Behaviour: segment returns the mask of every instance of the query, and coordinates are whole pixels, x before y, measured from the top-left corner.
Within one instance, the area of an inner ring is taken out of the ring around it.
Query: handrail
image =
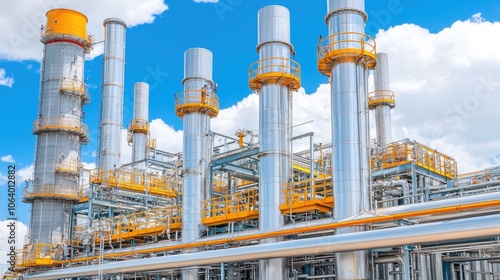
[[[180,92],[175,95],[176,100],[175,105],[176,112],[178,116],[183,117],[186,113],[195,112],[206,112],[209,116],[214,117],[218,116],[219,108],[219,98],[215,92],[210,89],[193,89],[191,90],[187,90]]]
[[[86,101],[90,99],[88,92],[88,85],[86,85],[83,81],[72,79],[67,78],[63,78],[62,82],[61,83],[61,91],[74,93],[82,97],[82,99]]]
[[[79,174],[81,166],[80,165],[80,161],[75,159],[73,160],[62,160],[64,161],[58,163],[56,166],[55,170],[58,172],[64,173],[75,174]]]
[[[387,90],[377,90],[379,91],[374,91],[369,93],[368,100],[368,104],[371,109],[375,108],[377,105],[381,104],[385,104],[390,106],[393,107],[395,106],[395,95],[393,91]]]
[[[82,123],[81,119],[76,117],[72,118],[68,118],[64,117],[52,118],[45,118],[41,117],[35,120],[33,124],[33,134],[37,134],[43,131],[65,131],[78,133],[82,137],[88,137],[89,132],[87,124]]]
[[[36,184],[34,185],[29,185],[23,189],[23,200],[28,201],[37,198],[56,198],[63,199],[79,201],[83,196],[83,189],[79,186],[74,186],[51,184]]]
[[[238,192],[224,196],[217,197],[203,201],[203,212],[202,210],[203,223],[207,225],[214,225],[227,223],[233,221],[245,220],[258,217],[258,189],[251,189],[243,192]]]
[[[282,212],[290,213],[309,212],[307,211],[317,210],[323,212],[331,212],[332,210],[334,200],[333,195],[333,185],[331,181],[316,179],[310,179],[301,181],[283,184],[282,189],[286,202],[279,206]]]
[[[255,89],[260,89],[262,83],[268,80],[291,87],[292,90],[298,90],[300,87],[300,81],[301,67],[299,63],[289,58],[281,57],[272,57],[270,58],[265,58],[252,63],[249,68],[249,74],[250,88]]]
[[[148,120],[144,119],[133,119],[130,121],[129,130],[129,131],[138,133],[142,133],[147,134],[149,131],[150,124],[149,124]]]

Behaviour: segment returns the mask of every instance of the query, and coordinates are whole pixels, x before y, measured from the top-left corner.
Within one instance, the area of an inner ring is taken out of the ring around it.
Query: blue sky
[[[169,8],[158,15],[161,8],[149,12],[151,17],[155,17],[153,24],[143,24],[151,19],[134,19],[135,26],[127,30],[126,71],[124,125],[132,118],[133,83],[143,81],[150,83],[150,120],[161,119],[175,130],[182,130],[182,122],[174,113],[174,94],[182,90],[183,66],[183,52],[190,47],[202,47],[210,49],[214,54],[214,80],[218,83],[221,109],[234,106],[252,93],[248,86],[247,70],[249,65],[259,58],[255,50],[257,38],[257,11],[266,5],[279,4],[288,7],[291,13],[292,42],[297,52],[295,58],[302,66],[302,85],[306,94],[318,93],[319,86],[328,82],[317,70],[316,51],[318,36],[327,34],[324,18],[326,11],[326,1],[278,1],[222,0],[217,3],[197,3],[186,0],[166,1]],[[0,68],[5,70],[3,77],[0,70],[0,115],[1,121],[0,156],[12,155],[20,169],[30,166],[33,162],[35,139],[31,132],[32,123],[36,117],[40,82],[39,72],[40,63],[34,60],[18,58],[13,60],[8,52],[0,50]],[[468,21],[474,14],[481,13],[482,20],[491,23],[500,22],[500,2],[495,0],[477,1],[456,1],[404,0],[370,1],[365,4],[370,19],[366,31],[373,37],[380,31],[410,23],[432,34],[448,29],[457,21]],[[83,148],[82,160],[86,162],[94,162],[92,155],[96,149],[101,77],[102,55],[87,62],[85,74],[91,87],[92,103],[84,107],[87,116],[85,121],[91,129],[91,143]],[[133,10],[135,4],[123,4],[121,14],[114,14],[111,1],[100,1],[109,7],[94,15],[93,11],[85,12],[94,26],[100,26],[103,18],[127,15],[127,9]],[[8,34],[9,29],[2,17],[24,17],[15,14],[22,9],[12,9],[13,16],[6,12],[0,13],[0,33]],[[399,29],[387,34],[381,40],[394,44],[405,43],[392,37]],[[19,218],[25,223],[28,219],[28,207],[19,205],[21,212]],[[402,136],[411,133],[411,122],[401,123]],[[42,44],[36,40],[30,48],[42,52]],[[0,162],[0,172],[6,174],[8,162]],[[491,164],[498,162],[499,149],[492,149],[495,159]],[[102,38],[102,30],[97,28],[89,31]],[[0,208],[0,220],[5,220],[6,212]],[[0,189],[0,198],[4,198],[5,184]],[[2,84],[10,84],[6,77],[15,80],[11,87]],[[406,114],[400,110],[394,121],[399,121],[399,116]],[[471,140],[462,144],[481,145]],[[457,148],[453,151],[460,152],[463,147]],[[255,114],[249,117],[255,119],[259,116]],[[400,40],[408,40],[402,34]],[[499,37],[500,33],[489,35]]]

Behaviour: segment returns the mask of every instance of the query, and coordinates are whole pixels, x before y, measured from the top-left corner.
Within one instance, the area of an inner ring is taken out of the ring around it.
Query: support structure
[[[370,172],[369,167],[369,140],[367,94],[367,70],[372,68],[376,65],[375,43],[371,38],[364,34],[364,29],[367,18],[364,8],[364,0],[328,0],[328,13],[325,19],[329,29],[329,36],[320,41],[318,49],[319,67],[320,72],[330,77],[332,100],[332,167],[335,203],[334,208],[334,215],[339,220],[357,215],[370,208],[369,193]],[[363,251],[336,253],[336,279],[340,280],[357,279],[368,279],[367,252]],[[338,230],[335,234],[345,234],[363,231],[363,227],[353,227]]]
[[[370,109],[375,110],[376,129],[377,137],[377,145],[384,147],[392,142],[392,130],[391,109],[395,107],[394,92],[390,91],[389,66],[387,53],[377,53],[377,64],[374,72],[375,84],[375,91],[369,94],[368,104]]]
[[[149,97],[149,86],[147,83],[139,82],[134,84],[134,117],[131,121],[129,127],[129,135],[132,136],[128,139],[132,141],[132,162],[135,162],[147,159],[147,157],[149,138],[149,123],[148,119]],[[144,161],[135,166],[140,169],[146,169],[146,165]]]
[[[185,51],[185,65],[183,85],[184,91],[176,95],[176,114],[183,119],[184,128],[183,143],[183,179],[182,202],[183,215],[182,230],[182,241],[186,243],[193,242],[202,236],[202,203],[208,194],[208,187],[207,180],[209,164],[211,157],[211,138],[210,121],[212,117],[216,117],[219,111],[219,104],[215,86],[212,80],[212,71],[213,55],[209,50],[201,48],[192,48]],[[198,279],[198,269],[191,269],[182,270],[182,280],[193,280]]]
[[[102,96],[100,128],[100,136],[98,166],[105,171],[111,170],[117,167],[120,162],[120,143],[123,114],[124,84],[125,54],[125,45],[126,23],[120,19],[112,18],[104,20],[105,35],[104,48],[104,62],[102,88]]]
[[[45,44],[42,71],[38,116],[33,126],[33,133],[37,135],[36,158],[34,168],[34,182],[26,187],[24,194],[24,201],[32,203],[30,223],[30,239],[33,244],[54,244],[67,242],[70,230],[70,218],[71,206],[80,198],[79,184],[81,157],[81,143],[88,143],[88,127],[82,123],[83,119],[82,109],[84,102],[88,100],[88,94],[87,87],[84,83],[84,73],[85,53],[91,48],[92,38],[88,36],[86,30],[87,18],[82,14],[73,10],[61,9],[47,11],[47,25],[43,27],[41,41]]]
[[[259,54],[259,61],[250,66],[250,88],[259,91],[259,117],[260,151],[259,210],[259,228],[265,232],[275,230],[285,223],[278,207],[283,203],[282,190],[282,185],[289,182],[291,169],[290,155],[291,135],[291,91],[300,88],[300,66],[289,57],[294,52],[290,40],[290,14],[288,9],[282,6],[268,6],[261,9],[258,14],[258,43],[257,50]],[[260,261],[259,279],[286,279],[286,266],[283,258]],[[270,243],[277,242],[276,238],[262,240],[262,243]]]

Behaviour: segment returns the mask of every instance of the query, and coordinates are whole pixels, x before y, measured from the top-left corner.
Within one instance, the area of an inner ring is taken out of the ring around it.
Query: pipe
[[[290,145],[289,131],[290,127],[289,119],[290,91],[288,86],[279,84],[278,81],[268,81],[261,86],[259,97],[259,130],[260,134],[259,145],[260,150],[259,205],[259,226],[261,231],[266,232],[275,230],[284,225],[284,220],[279,209],[279,205],[283,202],[282,191],[282,185],[289,182],[291,165],[289,161]],[[290,43],[290,14],[288,9],[282,6],[273,5],[262,8],[258,13],[258,43],[257,50],[259,54],[261,72],[278,72],[284,70],[272,65],[283,65],[282,59],[289,59],[293,50]],[[284,279],[286,275],[284,258],[260,261],[259,270],[259,277],[263,279]],[[278,242],[275,238],[261,241],[265,243]]]
[[[376,131],[377,135],[377,144],[383,147],[391,143],[392,143],[392,130],[391,109],[394,107],[387,103],[379,103],[375,108]],[[388,55],[385,53],[377,53],[377,64],[374,72],[375,88],[375,93],[374,100],[381,100],[388,99],[388,93],[390,93],[390,87]]]
[[[369,166],[369,148],[367,94],[367,70],[361,62],[350,56],[346,56],[332,62],[330,66],[331,101],[332,129],[332,171],[334,175],[334,196],[336,201],[343,201],[334,205],[334,215],[339,220],[354,216],[368,209],[370,204],[368,200],[370,175]],[[333,38],[334,42],[339,40],[344,42],[332,47],[336,49],[360,49],[359,43],[354,43],[360,40],[364,33],[364,28],[367,16],[364,10],[364,0],[328,0],[326,21],[329,29],[329,38]],[[368,274],[368,252],[364,251],[342,253],[336,254],[336,266],[338,279],[366,279]],[[340,229],[336,234],[347,234],[362,231],[361,227]]]
[[[142,170],[146,169],[145,159],[147,158],[149,135],[149,121],[148,123],[149,116],[148,112],[149,100],[149,84],[141,82],[134,83],[134,115],[130,125],[129,129],[132,134],[132,162],[137,162],[143,160],[136,167]]]
[[[139,259],[108,263],[102,265],[103,274],[112,274],[173,268],[190,267],[224,262],[233,263],[243,261],[310,255],[316,255],[332,253],[366,250],[387,247],[401,246],[407,244],[412,244],[416,245],[430,243],[448,241],[456,241],[466,239],[480,239],[500,235],[500,228],[497,223],[500,218],[499,214],[488,216],[425,224],[363,232],[290,241],[227,249],[209,251],[145,259]],[[36,275],[26,275],[25,279],[42,280],[60,278],[66,278],[96,275],[98,271],[98,265],[70,268],[40,273]]]
[[[125,52],[126,24],[122,19],[111,18],[104,21],[105,36],[104,45],[104,57],[101,112],[99,151],[98,165],[102,170],[107,171],[115,169],[120,163],[120,141],[122,125],[123,111],[124,87]]]

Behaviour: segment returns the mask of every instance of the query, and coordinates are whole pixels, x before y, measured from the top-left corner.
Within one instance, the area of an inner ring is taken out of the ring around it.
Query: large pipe
[[[43,29],[41,40],[45,44],[43,64],[41,75],[41,87],[39,101],[38,117],[33,128],[33,133],[37,135],[36,158],[34,168],[34,184],[27,190],[29,194],[24,200],[32,203],[30,223],[30,239],[32,243],[56,244],[69,239],[69,234],[71,206],[77,199],[77,189],[79,182],[81,159],[81,142],[88,142],[88,132],[83,122],[82,105],[87,99],[87,88],[84,81],[85,52],[89,50],[92,42],[87,35],[86,30],[87,18],[81,13],[65,9],[55,9],[47,12],[47,24]]]
[[[289,105],[291,101],[289,87],[274,81],[270,81],[263,84],[260,90],[259,101],[260,161],[259,210],[259,228],[264,232],[276,230],[284,224],[284,220],[279,209],[279,205],[283,202],[282,193],[282,185],[289,182],[290,174],[290,164],[289,160],[290,146],[289,131],[290,127],[289,118]],[[293,50],[290,43],[290,14],[288,9],[282,6],[273,5],[262,8],[258,13],[258,45],[257,50],[259,54],[260,64],[262,71],[276,72],[283,71],[283,69],[274,69],[270,65],[283,65],[283,58],[288,60]],[[260,261],[259,268],[259,278],[264,279],[284,279],[286,274],[284,258]],[[261,242],[266,243],[277,242],[277,239],[268,239]]]
[[[104,60],[102,90],[102,97],[100,127],[100,142],[98,163],[100,168],[105,171],[111,170],[117,167],[120,163],[120,157],[121,135],[123,112],[124,87],[125,51],[126,23],[120,19],[111,18],[104,21],[105,36],[104,47]]]
[[[141,82],[137,82],[134,86],[134,117],[129,128],[132,134],[132,162],[135,162],[143,160],[147,158],[149,125],[148,119],[149,119],[148,109],[149,103],[149,84]],[[140,169],[145,169],[146,167],[145,162],[142,162],[136,166]]]
[[[385,146],[392,143],[392,129],[391,110],[395,103],[387,102],[377,103],[375,110],[376,129],[377,137],[377,143],[381,146]],[[374,74],[375,86],[374,100],[390,100],[392,93],[390,90],[389,68],[388,55],[385,53],[377,53],[377,63]]]
[[[112,274],[133,272],[206,265],[221,263],[231,263],[274,258],[325,254],[401,246],[407,244],[415,245],[447,241],[455,241],[487,238],[500,235],[500,227],[498,227],[499,214],[495,215],[433,223],[354,233],[305,239],[235,248],[153,258],[140,259],[108,263],[101,265],[103,274]],[[99,265],[70,268],[40,273],[36,275],[26,275],[25,279],[40,280],[98,275]]]
[[[339,220],[353,216],[369,209],[368,189],[370,177],[368,166],[369,158],[368,114],[367,101],[367,71],[364,63],[351,56],[347,56],[339,59],[331,65],[330,79],[332,100],[332,155],[334,186],[334,197],[338,203],[334,203],[334,215]],[[367,16],[364,10],[364,0],[328,0],[328,12],[326,19],[329,30],[329,37],[333,39],[334,49],[361,49],[359,41],[364,38],[364,28]],[[336,272],[338,280],[357,279],[368,279],[368,260],[366,251],[340,253],[336,255]],[[362,227],[340,229],[336,234],[345,234],[362,231]]]
[[[184,175],[183,180],[182,203],[183,214],[182,233],[182,242],[188,243],[200,238],[202,234],[202,203],[208,193],[206,179],[208,166],[211,156],[210,146],[211,140],[210,135],[211,131],[210,122],[211,117],[206,111],[202,110],[213,92],[215,90],[212,75],[213,55],[209,50],[201,48],[193,48],[186,50],[185,54],[184,91],[183,100],[177,101],[183,105],[191,106],[183,117],[184,130],[183,139],[183,171]],[[187,269],[182,271],[182,280],[198,279],[198,269]]]

